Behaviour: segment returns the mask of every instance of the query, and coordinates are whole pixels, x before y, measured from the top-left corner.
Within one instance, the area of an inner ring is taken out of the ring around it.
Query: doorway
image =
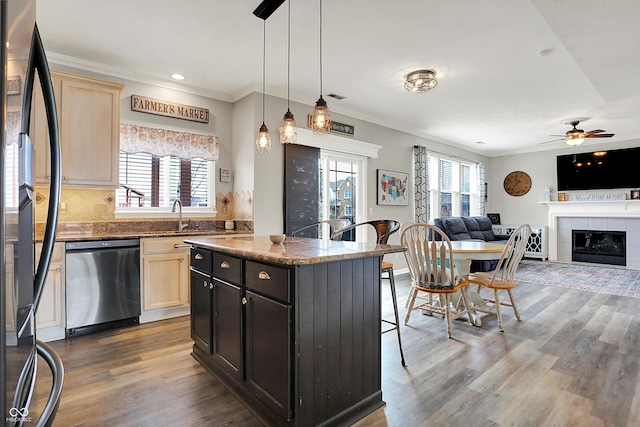
[[[321,189],[320,200],[322,219],[348,219],[352,224],[364,221],[366,217],[366,196],[367,192],[366,183],[366,158],[359,156],[321,150],[321,166],[320,175]],[[357,241],[364,241],[366,237],[366,230],[352,230],[342,235],[342,240]],[[321,232],[324,234],[330,232],[326,226]]]

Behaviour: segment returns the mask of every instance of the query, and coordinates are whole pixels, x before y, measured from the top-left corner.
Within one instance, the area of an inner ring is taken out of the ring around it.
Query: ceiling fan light
[[[578,138],[570,138],[566,140],[567,144],[571,146],[576,146],[580,145],[584,142],[584,138],[580,137],[576,137]]]
[[[404,86],[406,90],[413,93],[426,92],[434,88],[438,84],[436,77],[435,71],[431,70],[420,70],[409,73],[407,76]]]

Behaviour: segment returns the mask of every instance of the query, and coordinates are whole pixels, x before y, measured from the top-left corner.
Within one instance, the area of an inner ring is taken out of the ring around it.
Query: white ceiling
[[[603,129],[616,135],[602,142],[640,139],[640,1],[631,0],[323,0],[323,92],[331,110],[491,156],[564,147],[563,141],[540,145],[571,128],[562,122],[578,116],[590,119],[578,127],[586,130]],[[230,102],[262,87],[263,21],[251,14],[261,0],[37,0],[37,22],[50,59],[114,75],[177,87],[168,76],[176,71],[188,77],[179,87]],[[320,92],[319,67],[319,0],[291,0],[291,100],[313,106]],[[287,1],[266,22],[266,93],[284,98],[287,94]],[[413,95],[403,88],[404,77],[413,70],[434,69],[440,82],[431,92]],[[332,92],[347,97],[340,101],[327,96]],[[293,111],[299,121],[310,111]]]

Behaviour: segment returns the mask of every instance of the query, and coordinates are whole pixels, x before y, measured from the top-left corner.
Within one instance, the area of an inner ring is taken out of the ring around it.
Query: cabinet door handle
[[[208,285],[207,281],[205,281],[207,280],[203,281],[203,286],[206,288]]]
[[[196,254],[194,258],[197,260],[202,260],[203,258],[201,254]]]
[[[265,271],[260,271],[258,275],[258,278],[262,280],[270,280],[271,278],[269,274]]]
[[[213,283],[210,283],[209,285],[209,289],[213,289],[214,287]]]
[[[242,304],[244,305],[248,304],[248,301],[245,296],[244,298],[243,296],[242,300]]]
[[[221,268],[228,269],[230,268],[230,265],[226,262],[228,261],[223,261],[220,265]]]

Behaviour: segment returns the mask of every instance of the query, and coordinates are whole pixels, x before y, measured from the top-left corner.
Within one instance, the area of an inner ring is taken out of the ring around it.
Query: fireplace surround
[[[538,202],[548,207],[548,254],[551,261],[571,262],[572,229],[586,230],[626,231],[626,266],[622,268],[640,270],[640,200],[626,200],[608,201],[577,201],[555,202]]]

